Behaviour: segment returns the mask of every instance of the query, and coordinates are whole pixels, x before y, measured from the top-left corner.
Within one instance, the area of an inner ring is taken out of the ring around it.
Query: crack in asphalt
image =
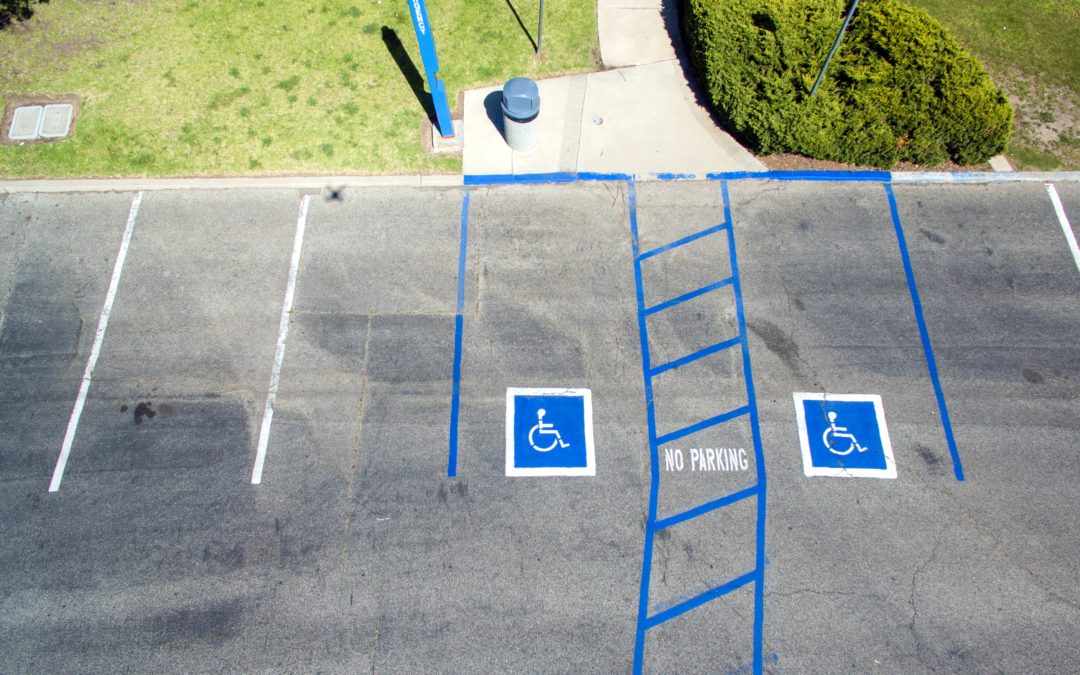
[[[915,596],[918,577],[924,572],[935,559],[941,543],[940,533],[937,534],[934,545],[929,558],[912,574],[911,583],[911,591],[909,597],[909,603],[912,609],[912,616],[908,628],[912,635],[915,642],[916,656],[920,664],[932,671],[937,671],[924,658],[922,653],[923,647],[916,626],[918,618],[918,609]]]

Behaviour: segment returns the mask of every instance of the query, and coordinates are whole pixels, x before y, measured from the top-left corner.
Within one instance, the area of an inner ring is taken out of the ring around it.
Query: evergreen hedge
[[[1012,128],[1012,110],[1003,93],[990,80],[983,66],[927,13],[892,0],[862,0],[817,93],[809,95],[849,7],[848,0],[685,0],[682,6],[683,29],[691,59],[708,97],[726,128],[758,153],[794,152],[821,159],[888,168],[900,160],[932,165],[950,160],[960,164],[980,163],[1004,151]]]

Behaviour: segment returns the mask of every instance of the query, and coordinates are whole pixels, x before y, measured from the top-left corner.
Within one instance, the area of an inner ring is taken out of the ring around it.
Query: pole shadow
[[[532,47],[534,54],[538,49],[537,43],[523,22],[517,10],[511,1],[512,0],[505,0],[507,5],[513,14],[518,24],[528,39]]]
[[[389,53],[394,60],[413,92],[429,120],[435,125],[436,115],[432,96],[425,88],[425,81],[408,54],[396,32],[388,26],[383,26],[381,30],[382,39]]]

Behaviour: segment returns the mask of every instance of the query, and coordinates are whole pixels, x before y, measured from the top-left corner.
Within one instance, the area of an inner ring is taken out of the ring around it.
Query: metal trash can
[[[516,152],[527,152],[535,148],[537,141],[537,120],[540,107],[540,99],[537,84],[529,78],[515,77],[505,83],[502,94],[502,105],[505,141]]]

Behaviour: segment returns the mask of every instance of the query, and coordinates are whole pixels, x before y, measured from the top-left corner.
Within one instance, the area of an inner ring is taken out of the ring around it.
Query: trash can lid
[[[523,77],[515,77],[506,82],[503,89],[502,98],[502,106],[504,114],[514,119],[523,120],[531,118],[539,114],[540,100],[537,84],[533,80]]]

